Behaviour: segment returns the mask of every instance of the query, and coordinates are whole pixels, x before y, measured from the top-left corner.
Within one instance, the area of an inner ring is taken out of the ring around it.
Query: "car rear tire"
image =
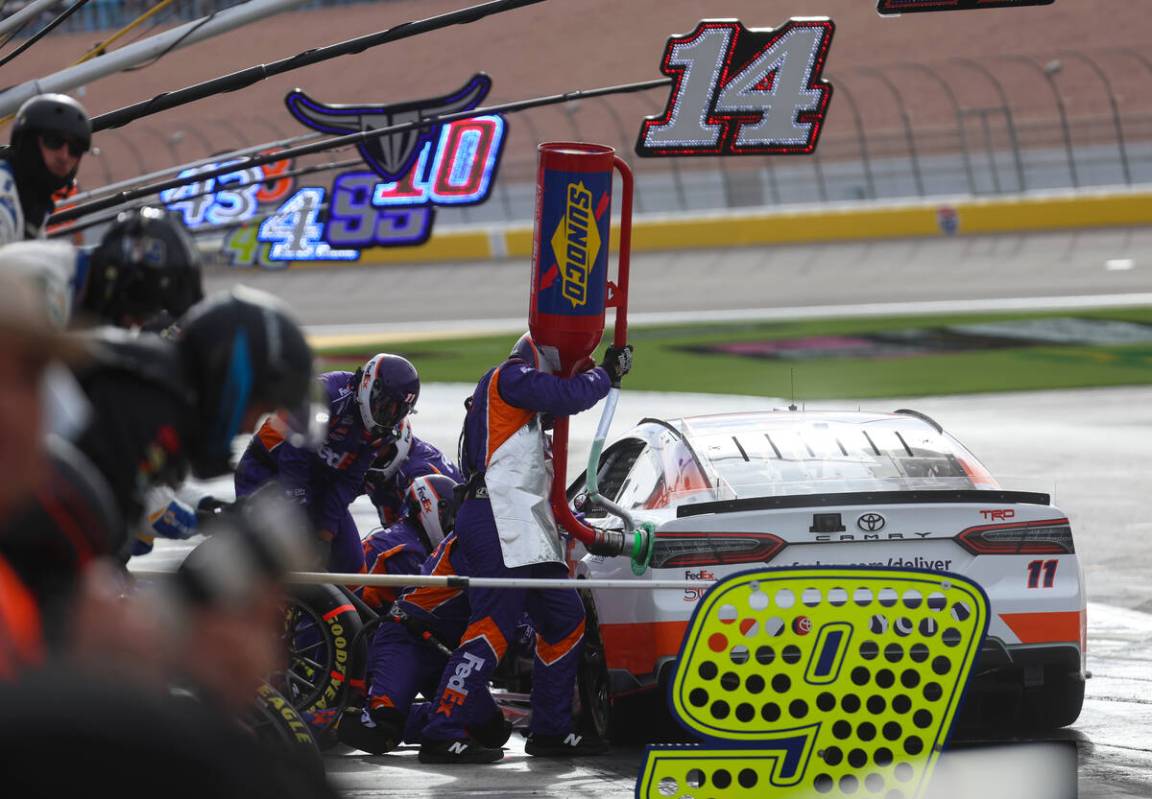
[[[1077,675],[1064,674],[1049,680],[1042,686],[1025,690],[1021,710],[1021,723],[1027,729],[1055,729],[1073,724],[1079,716],[1083,706],[1086,682]]]
[[[603,641],[600,633],[595,603],[590,591],[581,589],[580,594],[585,609],[585,623],[584,640],[577,672],[576,699],[574,713],[577,729],[585,735],[594,735],[604,738],[608,737],[612,719],[612,710],[608,672]]]

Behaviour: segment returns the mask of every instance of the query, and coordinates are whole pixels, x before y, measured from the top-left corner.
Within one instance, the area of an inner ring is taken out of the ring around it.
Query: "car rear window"
[[[882,417],[861,421],[813,420],[781,415],[779,419],[758,418],[755,424],[693,424],[689,432],[694,448],[710,474],[717,499],[760,497],[828,492],[995,488],[995,482],[976,458],[955,439],[918,420]]]

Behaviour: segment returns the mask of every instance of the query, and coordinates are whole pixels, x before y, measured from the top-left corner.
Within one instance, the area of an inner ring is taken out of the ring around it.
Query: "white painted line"
[[[629,312],[629,323],[640,326],[687,323],[742,321],[787,321],[832,318],[889,316],[948,313],[968,313],[1014,311],[1041,311],[1136,307],[1152,305],[1152,293],[1137,293],[926,301],[840,305],[663,312]],[[526,317],[458,320],[432,320],[401,323],[315,325],[307,326],[306,331],[310,336],[441,333],[454,331],[476,335],[523,331],[526,326]]]
[[[1124,259],[1111,259],[1105,262],[1105,267],[1107,271],[1125,271],[1133,269],[1135,264],[1133,259],[1122,258]]]

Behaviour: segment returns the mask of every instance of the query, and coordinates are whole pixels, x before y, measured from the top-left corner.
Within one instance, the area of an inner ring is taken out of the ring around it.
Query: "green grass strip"
[[[909,329],[937,329],[954,325],[1031,319],[1062,318],[1113,320],[1152,325],[1152,308],[1129,308],[1116,310],[841,319],[762,323],[715,323],[632,328],[629,338],[636,348],[634,369],[625,381],[625,389],[698,392],[790,397],[793,378],[798,400],[928,395],[1148,384],[1152,382],[1152,344],[1095,346],[1054,344],[882,358],[824,358],[804,360],[771,359],[686,351],[684,347],[818,336],[854,336]],[[509,353],[515,334],[461,339],[404,342],[321,350],[323,369],[354,369],[379,350],[402,354],[414,361],[426,382],[474,382]]]

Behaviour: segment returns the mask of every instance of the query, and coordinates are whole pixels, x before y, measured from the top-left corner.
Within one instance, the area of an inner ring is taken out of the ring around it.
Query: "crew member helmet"
[[[179,218],[158,207],[145,207],[122,212],[91,255],[86,286],[83,295],[83,307],[101,320],[120,326],[139,325],[164,314],[172,320],[181,316],[193,305],[203,299],[200,255]]]
[[[356,373],[355,380],[356,400],[365,429],[377,436],[387,436],[412,411],[420,393],[420,380],[415,367],[404,357],[380,352],[373,357]]]
[[[455,490],[458,484],[452,478],[439,474],[420,476],[414,480],[406,493],[406,500],[410,517],[419,522],[426,536],[430,552],[453,530],[457,508]]]

